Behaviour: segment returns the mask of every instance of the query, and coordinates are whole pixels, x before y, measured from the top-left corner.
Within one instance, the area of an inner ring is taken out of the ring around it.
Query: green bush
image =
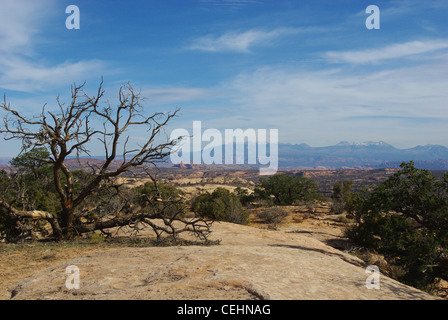
[[[18,226],[18,219],[15,217],[9,214],[4,208],[0,208],[0,239],[5,239],[8,241],[14,241],[23,234],[22,233],[22,232]]]
[[[154,198],[154,197],[159,198],[159,197],[165,200],[173,200],[177,199],[182,196],[184,196],[184,192],[178,188],[161,183],[157,183],[157,189],[153,182],[148,182],[143,185],[135,188],[136,193],[143,197]]]
[[[437,180],[430,171],[414,168],[414,162],[402,164],[400,170],[374,189],[369,191],[365,190],[353,196],[350,212],[356,222],[355,226],[347,232],[350,238],[366,248],[372,249],[381,254],[392,264],[402,267],[405,272],[399,280],[411,285],[424,289],[431,285],[436,278],[448,279],[448,173],[444,176],[443,180]]]
[[[237,187],[234,191],[233,193],[237,196],[241,203],[244,206],[255,200],[255,195],[252,193],[253,194],[249,194],[249,191],[246,189],[239,187]]]
[[[140,205],[145,212],[152,212],[155,214],[160,214],[166,217],[183,217],[186,212],[185,204],[182,200],[184,196],[184,192],[178,188],[161,183],[157,183],[157,189],[153,182],[146,182],[143,186],[137,187],[133,190],[137,198],[136,202]],[[129,195],[128,198],[132,198]]]
[[[292,205],[300,202],[305,203],[320,199],[322,197],[318,192],[318,186],[313,180],[299,176],[293,177],[287,174],[279,174],[266,178],[261,178],[259,184],[255,190],[256,196],[261,199],[267,199],[272,198],[275,205]]]
[[[204,193],[198,196],[193,200],[192,207],[192,211],[201,216],[199,217],[241,224],[249,224],[249,214],[243,207],[237,195],[224,188],[220,187],[211,193]]]
[[[49,152],[44,148],[36,148],[12,159],[10,162],[13,168],[13,173],[8,174],[4,171],[0,171],[0,200],[9,204],[17,210],[38,210],[45,211],[57,216],[60,201],[52,184],[53,175],[49,165],[44,161],[45,157],[49,157]],[[4,206],[0,210],[0,238],[10,241],[16,241],[26,237],[33,236],[37,233],[46,234],[45,221],[34,221],[31,219],[19,218],[11,215]]]

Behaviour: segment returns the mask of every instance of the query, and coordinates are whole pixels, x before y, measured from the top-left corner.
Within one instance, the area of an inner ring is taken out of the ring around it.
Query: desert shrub
[[[18,172],[30,175],[31,179],[29,180],[43,180],[47,181],[52,179],[52,172],[51,167],[48,163],[48,159],[50,158],[50,154],[48,150],[44,147],[37,147],[29,151],[21,154],[11,160],[10,163]]]
[[[288,212],[282,208],[278,207],[270,207],[272,208],[267,208],[257,213],[257,217],[263,220],[267,223],[269,224],[276,225],[280,223],[288,216]]]
[[[256,207],[271,207],[275,205],[273,199],[271,198],[264,199],[262,198],[257,198],[255,201]]]
[[[255,200],[255,195],[253,194],[249,194],[249,191],[246,189],[238,186],[234,191],[233,193],[237,196],[242,205],[244,206]]]
[[[152,197],[156,196],[167,200],[171,200],[176,199],[179,197],[184,196],[184,192],[181,189],[161,183],[157,183],[157,188],[154,182],[147,182],[142,186],[136,187],[135,190],[139,195],[144,196]]]
[[[279,174],[266,178],[261,178],[259,184],[255,190],[255,194],[258,198],[265,199],[272,198],[275,205],[291,205],[304,202],[311,202],[321,197],[318,191],[317,184],[312,180],[304,177],[298,176],[293,177],[286,174]]]
[[[89,238],[90,243],[95,244],[103,243],[107,240],[106,239],[103,234],[98,233],[94,233],[90,235]]]
[[[53,175],[50,165],[46,162],[50,155],[46,148],[41,147],[33,149],[18,156],[12,159],[9,163],[13,166],[14,173],[10,175],[8,183],[2,186],[3,192],[3,198],[8,202],[8,197],[13,195],[16,199],[14,204],[18,209],[25,210],[40,210],[49,212],[57,216],[57,209],[59,205],[59,199],[54,188],[52,183]],[[9,192],[10,195],[4,194]]]
[[[134,191],[141,199],[146,198],[160,198],[164,200],[174,200],[184,196],[185,194],[181,189],[161,183],[157,183],[157,188],[154,182],[148,182],[141,186],[134,188]]]
[[[233,194],[229,190],[220,187],[216,189],[211,193],[205,193],[201,194],[194,199],[192,203],[192,211],[201,216],[199,217],[241,224],[248,224],[249,220],[249,214],[243,207],[237,195]]]
[[[17,218],[11,215],[7,212],[5,208],[0,207],[0,239],[10,239],[15,238],[21,233],[17,228]],[[0,189],[3,194],[3,199],[6,195],[4,194],[9,192],[7,188],[11,182],[9,177],[3,169],[0,173]]]
[[[437,180],[430,171],[414,168],[414,162],[402,164],[400,170],[378,186],[369,191],[365,190],[353,196],[351,213],[356,222],[354,226],[348,230],[347,235],[357,243],[378,253],[383,255],[389,263],[402,267],[404,271],[399,280],[411,285],[424,289],[431,285],[436,278],[448,279],[448,173],[444,176],[443,180]]]
[[[55,216],[58,216],[58,212],[59,200],[57,196],[56,191],[51,182],[52,178],[52,173],[48,164],[43,159],[50,154],[45,148],[36,148],[12,159],[10,163],[12,166],[12,173],[8,174],[4,171],[0,171],[0,200],[4,203],[8,203],[14,208],[18,210],[37,210],[49,212]],[[37,233],[46,234],[45,221],[36,221],[31,219],[14,216],[3,205],[0,209],[0,238],[9,241],[14,242],[30,236],[34,237]]]
[[[17,218],[13,216],[8,214],[8,213],[4,208],[0,208],[0,239],[5,239],[8,241],[14,241],[19,237],[20,237],[22,233],[20,229],[17,224],[18,223],[18,219]]]
[[[157,183],[157,188],[154,182],[146,182],[143,186],[137,187],[131,192],[135,194],[135,202],[141,206],[143,211],[147,212],[162,213],[166,217],[175,217],[173,216],[181,217],[185,216],[186,210],[185,203],[181,200],[186,195],[183,191],[175,187],[161,183]],[[134,198],[131,194],[126,197],[127,199]]]
[[[340,214],[336,216],[335,216],[334,220],[337,222],[341,223],[348,224],[352,222],[352,218],[351,220],[349,216],[348,218],[347,215],[343,213],[341,214]]]
[[[333,187],[331,199],[332,200],[331,205],[331,211],[337,214],[340,214],[347,210],[351,203],[352,195],[352,189],[353,181],[338,181]]]

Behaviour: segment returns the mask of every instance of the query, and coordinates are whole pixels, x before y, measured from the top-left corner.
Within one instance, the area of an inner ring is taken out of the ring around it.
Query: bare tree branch
[[[41,113],[29,119],[12,108],[6,101],[6,96],[0,107],[7,114],[3,119],[4,125],[0,130],[6,140],[21,140],[23,151],[42,146],[46,146],[52,155],[44,161],[52,166],[54,186],[60,201],[61,213],[57,219],[48,212],[29,210],[18,210],[2,199],[0,205],[13,215],[23,218],[46,219],[52,226],[54,235],[58,238],[69,238],[74,232],[82,233],[133,224],[137,230],[142,226],[150,226],[159,238],[164,234],[176,237],[183,232],[192,232],[202,239],[206,239],[210,229],[210,223],[201,219],[182,219],[182,199],[162,199],[156,180],[152,179],[158,194],[156,198],[147,198],[147,205],[158,209],[147,212],[139,212],[127,209],[109,219],[92,222],[79,223],[79,218],[87,213],[84,205],[88,198],[111,183],[111,180],[137,167],[154,166],[167,158],[178,141],[168,139],[164,142],[157,141],[169,121],[178,115],[179,108],[170,113],[157,112],[146,114],[142,106],[144,98],[128,84],[120,88],[118,95],[118,105],[114,108],[108,104],[103,107],[101,102],[104,95],[102,80],[94,97],[89,95],[84,90],[85,83],[71,86],[71,103],[64,104],[58,95],[56,110],[50,111],[45,103]],[[74,187],[73,173],[67,164],[68,157],[75,157],[79,163],[81,155],[91,155],[93,141],[100,141],[105,159],[101,165],[90,164],[91,176],[79,189]],[[130,137],[126,133],[134,128],[145,129],[148,134],[140,145],[130,147]],[[162,223],[155,223],[155,218]],[[113,195],[118,197],[118,192]],[[128,203],[127,208],[132,208]],[[182,227],[176,225],[180,223]]]

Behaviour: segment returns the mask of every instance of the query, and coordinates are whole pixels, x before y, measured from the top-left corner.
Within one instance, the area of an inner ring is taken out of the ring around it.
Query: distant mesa
[[[192,164],[184,164],[182,161],[181,163],[173,165],[173,167],[185,169],[198,169],[198,167],[196,165]]]

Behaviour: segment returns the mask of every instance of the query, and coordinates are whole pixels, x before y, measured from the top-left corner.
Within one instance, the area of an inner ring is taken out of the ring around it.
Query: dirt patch
[[[28,277],[50,267],[72,259],[81,256],[102,250],[109,250],[110,248],[91,244],[87,245],[61,244],[39,243],[31,244],[1,244],[0,249],[0,300],[10,299],[11,293],[8,288],[16,283],[21,279]]]

